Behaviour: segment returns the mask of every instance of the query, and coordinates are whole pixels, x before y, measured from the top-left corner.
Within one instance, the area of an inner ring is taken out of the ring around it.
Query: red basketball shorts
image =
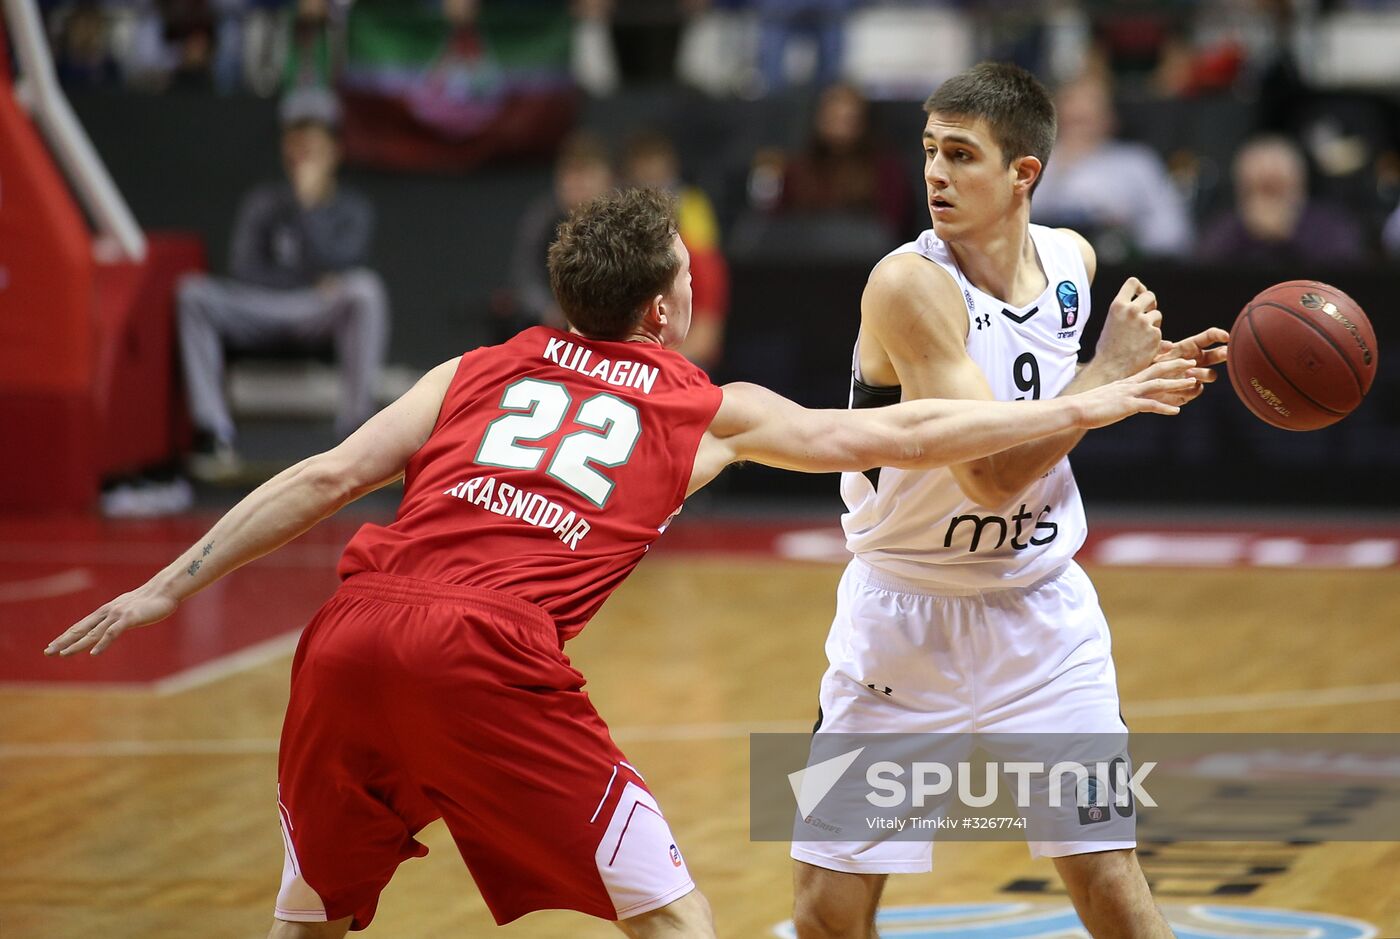
[[[321,922],[353,915],[356,930],[372,919],[380,893],[401,861],[428,853],[413,836],[441,816],[495,918],[503,924],[537,909],[568,908],[606,919],[627,918],[665,905],[689,893],[694,886],[662,813],[640,776],[626,761],[583,689],[584,679],[562,653],[552,620],[535,605],[493,591],[440,585],[381,574],[361,574],[348,579],[315,616],[302,636],[293,664],[290,699],[279,751],[279,804],[286,854],[275,916],[286,921]]]

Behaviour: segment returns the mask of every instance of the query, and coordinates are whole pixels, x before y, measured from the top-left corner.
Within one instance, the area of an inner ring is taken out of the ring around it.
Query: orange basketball
[[[1333,286],[1315,281],[1296,280],[1277,284],[1262,291],[1245,306],[1231,328],[1228,373],[1238,396],[1258,418],[1278,428],[1299,431],[1313,430],[1333,424],[1356,408],[1370,389],[1376,373],[1378,353],[1374,330],[1365,313],[1348,295]]]

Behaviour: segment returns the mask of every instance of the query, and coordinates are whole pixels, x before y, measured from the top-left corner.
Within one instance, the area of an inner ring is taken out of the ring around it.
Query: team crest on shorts
[[[674,843],[670,845],[669,852],[674,867],[678,868],[682,866],[682,860],[681,855],[676,845]]]
[[[1061,310],[1062,329],[1068,329],[1076,325],[1079,309],[1079,296],[1076,285],[1070,280],[1060,281],[1056,288],[1056,297]]]
[[[1106,821],[1109,817],[1109,808],[1106,804],[1102,805],[1096,803],[1100,802],[1097,778],[1090,777],[1082,781],[1079,788],[1078,809],[1080,824],[1088,824]]]

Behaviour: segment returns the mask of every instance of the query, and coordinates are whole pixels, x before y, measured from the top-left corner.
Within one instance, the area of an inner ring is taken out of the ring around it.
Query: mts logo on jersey
[[[1058,524],[1043,519],[1052,511],[1051,505],[1046,505],[1037,513],[1033,514],[1028,511],[1027,505],[1023,503],[1019,512],[1009,518],[1014,525],[1014,533],[1007,519],[997,515],[979,516],[969,514],[957,516],[951,519],[945,536],[944,547],[952,547],[955,535],[961,526],[970,526],[971,536],[969,551],[976,552],[981,547],[984,535],[989,527],[995,526],[997,532],[996,543],[989,545],[990,550],[1000,549],[1010,536],[1010,546],[1016,550],[1023,550],[1031,546],[1040,546],[1051,543],[1058,534]],[[1028,531],[1024,524],[1032,520],[1034,524]],[[1035,536],[1043,529],[1046,533]],[[1023,535],[1028,537],[1022,542]]]

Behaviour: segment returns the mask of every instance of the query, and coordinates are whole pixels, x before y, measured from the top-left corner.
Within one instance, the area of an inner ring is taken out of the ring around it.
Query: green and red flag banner
[[[482,4],[478,18],[464,26],[445,20],[440,3],[411,3],[400,0],[358,0],[351,9],[347,26],[345,65],[337,82],[345,107],[344,142],[348,159],[361,164],[391,169],[429,171],[463,171],[487,162],[552,153],[572,125],[579,98],[569,70],[571,23],[564,0],[496,0]]]

